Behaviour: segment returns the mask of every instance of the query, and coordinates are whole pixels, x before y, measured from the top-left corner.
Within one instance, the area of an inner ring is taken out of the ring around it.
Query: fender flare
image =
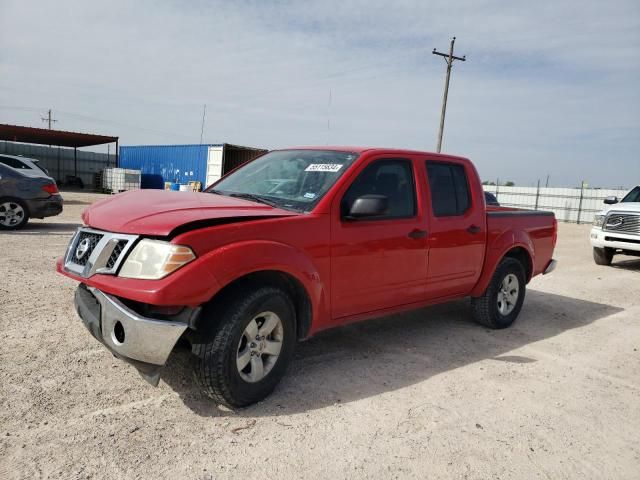
[[[233,282],[250,274],[265,271],[273,271],[285,273],[296,279],[305,290],[311,305],[311,327],[310,332],[315,330],[320,319],[327,318],[329,310],[326,300],[329,298],[317,268],[305,253],[288,244],[272,241],[263,240],[259,241],[253,240],[238,242],[221,247],[205,255],[207,264],[210,271],[217,283],[211,286],[209,298],[213,298],[218,292]]]
[[[527,253],[531,268],[527,280],[528,283],[533,273],[533,268],[535,261],[534,245],[529,235],[524,230],[508,230],[495,239],[490,246],[487,247],[485,261],[482,273],[475,286],[470,294],[473,297],[481,296],[487,288],[491,280],[500,261],[512,250],[517,248],[521,248]]]

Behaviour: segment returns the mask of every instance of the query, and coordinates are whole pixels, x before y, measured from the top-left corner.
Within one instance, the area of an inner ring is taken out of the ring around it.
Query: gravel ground
[[[185,352],[174,353],[159,388],[151,387],[128,365],[117,360],[90,336],[77,318],[71,302],[75,283],[55,273],[54,265],[80,221],[80,211],[102,195],[67,193],[64,213],[52,219],[33,221],[22,231],[0,235],[0,478],[262,478],[266,479],[293,478],[547,478],[638,479],[640,473],[640,259],[616,257],[614,267],[599,267],[592,263],[587,226],[561,224],[556,258],[561,262],[554,274],[532,280],[521,316],[511,330],[491,331],[471,323],[468,303],[463,301],[333,330],[300,344],[288,375],[273,395],[254,407],[234,412],[218,408],[199,394],[188,372]]]

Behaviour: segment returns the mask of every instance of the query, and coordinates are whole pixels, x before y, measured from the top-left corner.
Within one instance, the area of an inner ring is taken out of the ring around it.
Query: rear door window
[[[31,169],[28,165],[21,161],[17,159],[9,157],[0,156],[0,163],[2,163],[16,169]]]
[[[427,172],[432,202],[432,210],[435,217],[457,216],[464,215],[471,207],[469,186],[464,166],[458,164],[442,162],[433,162],[429,161],[427,164]]]
[[[49,173],[47,169],[43,167],[37,162],[33,162],[36,168],[41,171],[47,175],[49,175]]]

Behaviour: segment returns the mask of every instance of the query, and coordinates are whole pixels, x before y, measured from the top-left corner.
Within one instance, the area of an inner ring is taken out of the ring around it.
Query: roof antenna
[[[327,109],[327,145],[329,145],[330,135],[330,116],[331,112],[332,94],[331,88],[330,87],[329,91]]]
[[[206,104],[204,104],[203,108],[203,112],[201,128],[200,143],[202,146],[203,136],[204,126],[205,122],[206,108]]]

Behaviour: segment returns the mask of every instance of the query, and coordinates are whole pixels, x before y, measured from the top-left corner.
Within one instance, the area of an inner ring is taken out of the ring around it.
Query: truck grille
[[[71,261],[78,265],[85,266],[99,241],[102,239],[103,235],[95,233],[81,231],[78,238],[76,246],[71,256]]]
[[[607,215],[603,228],[604,230],[613,232],[640,235],[640,215],[636,214],[610,213],[612,214]]]
[[[83,277],[87,278],[97,273],[115,275],[120,265],[139,236],[100,231],[81,226],[76,233],[70,243],[64,261],[64,269]]]
[[[112,252],[106,264],[106,268],[111,269],[115,266],[117,261],[122,253],[128,242],[127,240],[119,240]]]

